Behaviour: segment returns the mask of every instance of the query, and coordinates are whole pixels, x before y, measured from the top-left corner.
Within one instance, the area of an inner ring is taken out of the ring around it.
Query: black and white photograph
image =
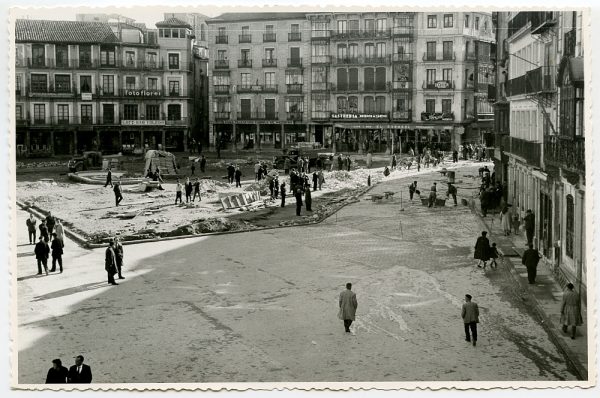
[[[443,7],[271,7],[170,6],[107,7],[11,8],[9,24],[9,141],[12,189],[10,226],[11,387],[16,389],[205,388],[273,389],[278,388],[451,388],[589,387],[596,385],[595,273],[592,252],[590,149],[590,11],[582,7],[559,8]]]

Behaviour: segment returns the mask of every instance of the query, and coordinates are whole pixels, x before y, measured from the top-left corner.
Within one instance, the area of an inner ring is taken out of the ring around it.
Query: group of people
[[[497,264],[496,260],[500,255],[495,242],[490,246],[489,238],[488,240],[487,235],[487,231],[483,231],[481,235],[477,240],[475,245],[475,249],[474,258],[478,260],[477,267],[482,268],[485,270],[487,266],[487,262],[491,260],[490,267],[497,268]]]
[[[176,189],[176,193],[175,204],[179,203],[182,204],[182,194],[185,189],[186,203],[195,202],[196,197],[198,197],[199,201],[202,201],[200,190],[200,178],[197,178],[192,182],[190,177],[187,177],[184,185],[182,185],[180,179],[177,180]]]
[[[461,152],[464,160],[472,159],[480,161],[484,161],[488,158],[488,154],[485,146],[480,144],[473,145],[472,144],[459,145],[459,152]]]
[[[495,172],[490,172],[487,166],[485,166],[479,169],[479,175],[481,179],[481,184],[479,190],[479,194],[481,210],[483,216],[486,217],[489,210],[495,209],[502,205],[504,194],[504,187],[500,181],[495,181]]]
[[[81,354],[75,357],[75,364],[68,369],[62,365],[62,361],[59,359],[52,360],[52,366],[47,373],[46,384],[61,384],[65,383],[78,384],[87,384],[92,382],[92,376],[91,367],[84,363],[84,358]]]
[[[109,244],[105,252],[105,270],[107,273],[108,279],[108,284],[113,285],[118,285],[115,280],[115,275],[118,275],[118,279],[126,279],[122,274],[123,260],[123,256],[124,252],[122,243],[121,243],[119,238],[115,236],[115,237],[109,240]]]
[[[35,245],[34,252],[37,263],[37,275],[42,275],[42,269],[47,275],[51,272],[55,272],[57,263],[61,274],[63,271],[63,263],[62,259],[64,244],[64,230],[60,219],[56,218],[49,212],[46,218],[42,219],[38,228],[40,233],[39,240]],[[32,244],[36,241],[36,229],[37,221],[32,213],[30,217],[25,221],[28,229],[29,243]],[[48,271],[48,260],[51,254],[52,258],[52,268]]]
[[[235,180],[235,187],[241,187],[241,181],[242,173],[240,167],[237,165],[232,164],[234,163],[229,163],[226,168],[227,172],[227,176],[228,182],[229,184],[233,184]],[[258,176],[258,170],[255,169],[257,174]],[[262,171],[260,174],[262,179]]]

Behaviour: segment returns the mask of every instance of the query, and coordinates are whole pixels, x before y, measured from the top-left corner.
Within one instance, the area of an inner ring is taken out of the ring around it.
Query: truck
[[[309,162],[309,167],[312,168],[319,166],[326,167],[331,164],[331,160],[335,154],[327,152],[319,152],[319,149],[296,147],[291,147],[291,148],[283,150],[283,155],[275,156],[273,160],[273,167],[279,169],[284,169],[287,158],[290,168],[297,168],[297,161],[299,157],[308,158]]]
[[[97,151],[84,151],[82,155],[72,158],[68,163],[68,168],[71,173],[75,172],[106,169],[110,167],[112,169],[119,169],[122,162],[122,155],[107,155],[103,156],[101,152]]]

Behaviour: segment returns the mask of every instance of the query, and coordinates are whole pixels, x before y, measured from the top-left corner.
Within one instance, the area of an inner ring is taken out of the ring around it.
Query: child
[[[492,246],[490,251],[490,255],[491,261],[490,266],[494,268],[497,268],[497,264],[496,259],[499,258],[499,254],[496,245],[496,243],[492,243]]]

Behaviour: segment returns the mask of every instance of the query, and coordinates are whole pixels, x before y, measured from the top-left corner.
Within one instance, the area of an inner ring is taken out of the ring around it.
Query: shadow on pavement
[[[62,297],[81,292],[86,291],[94,290],[100,288],[108,286],[106,282],[95,282],[69,288],[49,293],[41,296],[37,296],[33,298],[32,302],[42,301],[55,298]]]

